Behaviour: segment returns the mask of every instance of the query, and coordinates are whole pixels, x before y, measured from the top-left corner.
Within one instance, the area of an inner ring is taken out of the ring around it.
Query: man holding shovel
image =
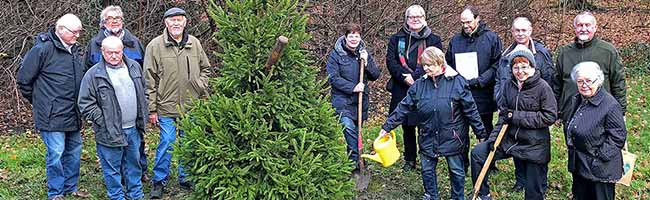
[[[336,112],[340,117],[340,122],[344,127],[343,133],[347,144],[347,150],[349,155],[349,159],[357,163],[359,162],[359,147],[361,142],[359,136],[360,120],[366,120],[369,101],[369,89],[366,85],[368,80],[373,81],[377,80],[380,76],[380,72],[373,58],[366,49],[365,44],[361,38],[361,27],[357,24],[349,24],[344,28],[345,35],[339,37],[335,44],[334,50],[330,52],[326,66],[328,74],[328,81],[331,86],[331,97],[332,105]],[[361,119],[359,119],[359,113],[358,108],[360,104],[362,108]],[[360,170],[358,164],[353,173],[356,175]],[[359,94],[363,92],[362,101],[359,101]],[[363,80],[360,80],[360,74],[365,74]],[[363,63],[368,63],[364,70]]]

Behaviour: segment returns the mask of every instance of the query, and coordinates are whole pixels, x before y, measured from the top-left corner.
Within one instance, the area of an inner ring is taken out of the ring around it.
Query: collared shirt
[[[58,40],[61,40],[61,44],[63,44],[63,45],[69,53],[73,53],[71,51],[71,49],[74,44],[73,45],[69,45],[62,40],[60,34],[59,36],[58,32],[55,31],[56,36],[60,39]]]

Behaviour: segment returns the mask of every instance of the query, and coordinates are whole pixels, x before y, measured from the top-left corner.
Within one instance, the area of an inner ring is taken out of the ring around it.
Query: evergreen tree
[[[210,81],[214,92],[207,100],[196,100],[179,124],[186,134],[176,152],[180,157],[190,174],[189,179],[195,184],[193,197],[199,199],[351,199],[354,183],[349,174],[353,164],[348,161],[338,121],[325,93],[325,81],[317,80],[318,68],[310,66],[311,62],[307,52],[300,47],[311,37],[306,33],[307,17],[304,13],[305,4],[295,0],[227,0],[222,8],[211,1],[210,16],[220,29],[213,36],[224,53],[216,53],[222,62],[219,77]],[[276,40],[280,34],[290,38],[279,61],[269,70],[263,67]]]

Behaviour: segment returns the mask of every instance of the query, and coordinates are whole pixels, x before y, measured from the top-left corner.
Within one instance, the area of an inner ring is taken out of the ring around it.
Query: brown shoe
[[[70,193],[70,195],[75,197],[82,198],[86,198],[91,197],[91,194],[87,192],[83,191],[77,191]]]

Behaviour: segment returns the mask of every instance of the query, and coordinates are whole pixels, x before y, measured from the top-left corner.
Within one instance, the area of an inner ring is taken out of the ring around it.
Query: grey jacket
[[[126,136],[122,133],[122,127],[121,110],[112,84],[106,70],[105,62],[101,59],[99,63],[95,65],[87,71],[82,80],[78,103],[79,109],[83,117],[93,122],[93,129],[95,132],[95,139],[98,144],[113,147],[127,146]],[[129,70],[129,74],[134,83],[137,101],[137,114],[136,127],[141,134],[145,132],[146,116],[148,116],[148,109],[147,98],[145,95],[145,80],[140,65],[135,61],[125,57],[124,61]]]

